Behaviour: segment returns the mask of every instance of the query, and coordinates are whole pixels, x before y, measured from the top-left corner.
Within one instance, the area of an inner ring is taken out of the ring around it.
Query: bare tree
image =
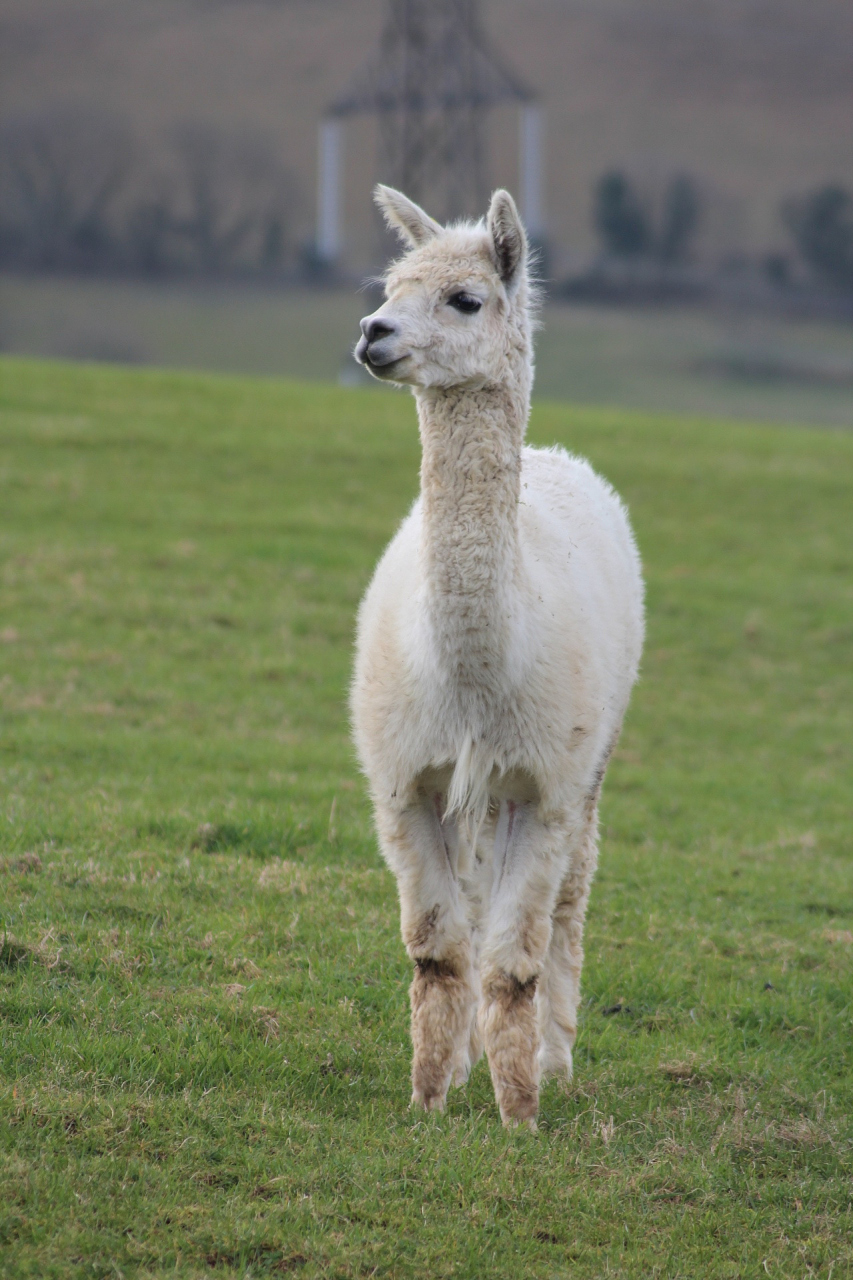
[[[685,263],[699,225],[701,208],[698,188],[694,180],[684,174],[677,174],[668,180],[661,194],[656,197],[655,188],[659,183],[637,183],[622,171],[614,170],[604,174],[597,182],[594,193],[593,221],[606,253],[616,259],[644,259],[668,266]]]
[[[687,174],[677,174],[668,182],[663,198],[659,230],[655,251],[663,264],[681,264],[688,258],[691,245],[699,226],[701,208],[699,194],[696,184]]]
[[[174,130],[174,150],[180,195],[174,229],[183,240],[190,266],[204,274],[218,274],[234,268],[271,270],[282,264],[289,247],[289,227],[294,205],[294,185],[267,140],[255,133],[225,134],[208,125],[190,124]]]
[[[593,219],[605,252],[616,258],[637,258],[649,253],[653,242],[653,233],[648,212],[632,182],[624,173],[615,170],[604,174],[595,185]]]
[[[126,263],[130,270],[148,276],[164,274],[174,266],[174,242],[176,223],[174,184],[159,174],[149,174],[136,197],[131,203],[126,216],[123,239]]]
[[[0,134],[0,166],[2,170],[2,215],[7,249],[13,250],[21,264],[43,268],[90,268],[107,260],[116,248],[111,216],[134,162],[132,142],[125,126],[91,109],[54,107],[9,121]]]
[[[42,270],[129,270],[147,275],[189,270],[207,276],[236,271],[268,275],[281,270],[291,252],[291,227],[296,204],[295,185],[267,139],[255,133],[224,133],[209,125],[184,125],[173,130],[170,142],[149,156],[135,144],[127,127],[93,110],[55,108],[11,121],[0,131],[0,262]]]

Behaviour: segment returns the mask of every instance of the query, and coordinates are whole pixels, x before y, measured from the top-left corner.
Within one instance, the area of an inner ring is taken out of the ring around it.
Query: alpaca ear
[[[511,289],[518,281],[527,256],[527,241],[526,234],[513,198],[506,190],[500,189],[493,194],[487,219],[487,224],[492,242],[494,255],[500,277],[506,287]]]
[[[439,223],[433,219],[419,206],[399,191],[378,183],[373,194],[375,202],[382,213],[389,228],[397,233],[407,247],[416,247],[438,234],[442,229]]]

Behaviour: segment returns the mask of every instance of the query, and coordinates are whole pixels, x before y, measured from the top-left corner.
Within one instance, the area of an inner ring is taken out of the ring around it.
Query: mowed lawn
[[[648,642],[641,681],[604,788],[601,866],[590,908],[583,1007],[573,1087],[546,1086],[537,1134],[501,1129],[484,1062],[440,1117],[409,1112],[408,963],[399,940],[394,885],[377,854],[366,795],[348,740],[346,697],[356,605],[378,555],[417,490],[418,446],[412,399],[400,393],[5,360],[0,367],[0,914],[0,1274],[4,1277],[463,1277],[480,1280],[628,1277],[847,1277],[853,1275],[853,434],[534,406],[531,438],[584,452],[628,499],[648,579]]]

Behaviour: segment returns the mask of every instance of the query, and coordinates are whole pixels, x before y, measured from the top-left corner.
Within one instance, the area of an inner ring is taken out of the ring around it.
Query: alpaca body
[[[620,728],[636,673],[642,644],[641,593],[638,558],[622,504],[607,484],[583,461],[558,450],[522,450],[516,569],[493,604],[495,617],[474,617],[466,599],[441,597],[431,585],[425,564],[423,500],[419,499],[381,559],[360,610],[353,708],[357,748],[378,801],[400,798],[422,773],[442,771],[459,809],[481,820],[503,775],[522,773],[531,779],[545,808],[582,809],[598,768]],[[484,536],[494,537],[485,521]]]
[[[504,1122],[534,1121],[542,1073],[571,1073],[586,904],[597,855],[597,800],[607,761],[615,745],[637,671],[644,632],[640,564],[624,508],[612,489],[584,462],[561,451],[524,448],[532,365],[524,235],[508,195],[495,196],[489,226],[443,230],[397,193],[385,193],[396,201],[388,219],[403,224],[416,248],[389,275],[387,304],[364,322],[359,354],[373,373],[414,386],[422,444],[421,495],[382,558],[360,609],[352,707],[356,745],[371,788],[382,852],[398,881],[404,942],[416,967],[412,988],[413,1101],[439,1110],[452,1080],[461,1084],[484,1045]],[[451,313],[454,287],[466,303],[461,322]]]

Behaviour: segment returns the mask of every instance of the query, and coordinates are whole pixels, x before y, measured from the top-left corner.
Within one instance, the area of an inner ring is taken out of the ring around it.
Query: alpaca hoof
[[[504,1129],[513,1130],[522,1128],[532,1132],[538,1132],[538,1125],[535,1117],[529,1117],[525,1119],[509,1116],[502,1119]]]
[[[428,1112],[443,1112],[445,1109],[446,1100],[444,1095],[433,1094],[429,1095],[414,1092],[412,1096],[411,1103],[411,1108],[420,1108]]]
[[[518,1090],[514,1090],[505,1092],[499,1103],[501,1118],[505,1127],[510,1128],[518,1127],[523,1125],[535,1131],[538,1108],[538,1091],[534,1093]]]

